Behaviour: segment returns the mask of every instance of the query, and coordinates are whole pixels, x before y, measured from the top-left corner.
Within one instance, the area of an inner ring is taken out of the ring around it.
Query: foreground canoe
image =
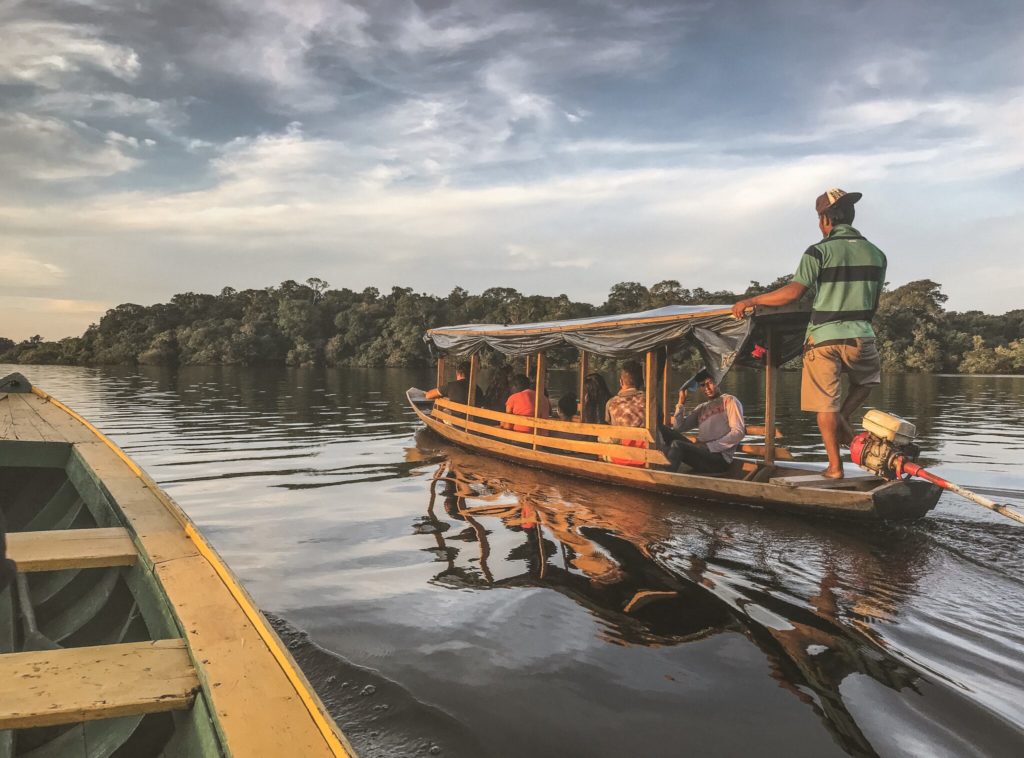
[[[935,506],[942,490],[926,481],[906,480],[890,482],[869,474],[848,472],[846,480],[828,480],[795,463],[779,464],[738,457],[729,471],[720,475],[677,473],[655,468],[661,455],[650,438],[650,449],[615,447],[596,441],[603,435],[621,437],[645,434],[644,430],[518,417],[459,404],[446,399],[428,400],[421,389],[411,388],[406,397],[417,416],[430,430],[460,447],[537,468],[633,488],[710,501],[757,506],[796,513],[864,520],[911,520],[921,517]],[[535,423],[537,430],[575,435],[576,440],[514,432],[480,422]],[[622,465],[601,460],[592,452],[610,452],[621,457],[632,456],[646,467]]]
[[[349,756],[353,752],[288,652],[239,583],[180,508],[128,456],[74,412],[15,374],[0,389],[0,509],[6,522],[8,555],[18,566],[18,576],[0,591],[0,756],[95,756]]]

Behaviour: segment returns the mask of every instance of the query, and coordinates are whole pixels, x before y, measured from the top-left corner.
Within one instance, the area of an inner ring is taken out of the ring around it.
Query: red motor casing
[[[863,465],[864,450],[870,437],[870,433],[865,431],[855,436],[851,441],[849,447],[852,462],[858,465]]]

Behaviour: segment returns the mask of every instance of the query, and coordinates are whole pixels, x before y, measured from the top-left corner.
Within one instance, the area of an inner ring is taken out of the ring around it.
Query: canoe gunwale
[[[209,725],[226,754],[256,750],[260,734],[269,739],[266,748],[276,740],[308,755],[352,756],[356,755],[288,651],[229,568],[176,503],[114,443],[82,417],[38,388],[17,397],[16,421],[27,419],[38,434],[28,440],[14,427],[0,429],[0,451],[22,451],[16,463],[63,470],[99,527],[126,527],[139,554],[135,566],[121,572],[132,576],[132,591],[156,591],[155,602],[139,609],[151,634],[184,639],[208,703]],[[245,725],[252,707],[277,709],[278,717],[259,716],[260,727],[250,730]],[[181,616],[184,607],[201,605],[214,609],[215,618],[182,620],[196,613],[194,609]],[[169,592],[163,573],[174,565],[185,572]],[[199,576],[224,588],[193,596]],[[233,729],[226,729],[221,719],[233,715]],[[197,726],[203,719],[188,718],[184,721]],[[0,395],[0,402],[6,404],[12,397]]]

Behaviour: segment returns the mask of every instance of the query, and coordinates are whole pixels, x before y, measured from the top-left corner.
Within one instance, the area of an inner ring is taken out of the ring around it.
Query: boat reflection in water
[[[436,447],[442,458],[431,481],[426,516],[416,523],[416,531],[436,542],[431,548],[444,568],[432,577],[435,584],[455,589],[546,588],[568,597],[601,620],[605,641],[622,646],[676,646],[724,633],[740,633],[766,656],[770,677],[815,713],[841,750],[853,755],[876,755],[930,743],[959,751],[958,744],[976,754],[1003,755],[1008,745],[1020,745],[1020,731],[974,703],[957,703],[959,686],[893,650],[881,630],[898,620],[903,602],[914,595],[933,548],[927,536],[908,528],[890,529],[816,524],[795,518],[737,508],[668,505],[657,497],[573,481],[437,444],[434,437],[418,435],[420,452]],[[505,546],[513,544],[503,555],[491,548],[495,542]],[[905,733],[884,735],[885,725]]]

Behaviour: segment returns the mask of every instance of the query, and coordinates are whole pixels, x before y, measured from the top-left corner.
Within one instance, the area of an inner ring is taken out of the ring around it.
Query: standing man
[[[853,435],[849,420],[852,414],[867,398],[872,387],[880,384],[881,370],[871,320],[877,308],[885,278],[887,263],[885,255],[851,226],[855,216],[854,205],[863,195],[831,188],[816,199],[819,228],[825,238],[807,249],[801,259],[792,282],[771,292],[740,301],[732,307],[733,317],[742,318],[745,310],[753,305],[782,306],[799,300],[808,289],[815,289],[811,318],[805,338],[801,395],[801,409],[815,413],[830,463],[822,476],[838,479],[844,475],[839,449],[840,443],[848,444]],[[846,400],[841,400],[841,373],[849,373],[850,385]]]

